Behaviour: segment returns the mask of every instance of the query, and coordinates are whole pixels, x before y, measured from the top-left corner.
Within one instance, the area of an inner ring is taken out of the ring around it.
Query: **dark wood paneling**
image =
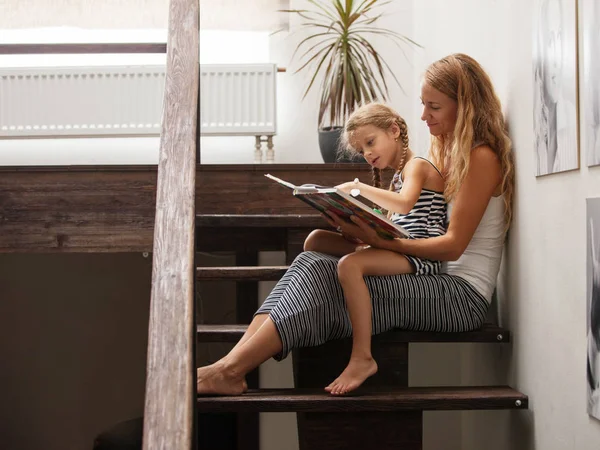
[[[215,251],[236,251],[242,247],[248,250],[265,251],[279,251],[285,249],[286,232],[285,228],[271,229],[247,228],[236,227],[232,228],[214,228],[197,228],[196,246],[198,251],[204,251],[208,252]]]
[[[254,267],[248,266],[239,266],[237,267],[201,267],[197,268],[197,279],[203,281],[218,281],[225,280],[248,281],[274,281],[280,279],[287,269],[287,266],[258,266]],[[238,285],[238,289],[244,287]],[[246,322],[238,322],[241,323],[248,323]]]
[[[167,43],[100,43],[92,44],[76,43],[74,44],[0,44],[0,54],[9,54],[13,55],[26,54],[98,54],[102,53],[107,54],[115,54],[124,53],[128,54],[139,53],[166,53]]]
[[[431,343],[435,342],[442,343],[505,343],[510,342],[510,331],[491,324],[485,324],[481,329],[462,333],[455,333],[417,332],[401,330],[394,330],[373,337],[374,344],[386,342],[392,342],[401,343],[406,342]],[[246,330],[246,326],[240,325],[202,325],[197,328],[198,334],[198,340],[201,342],[237,342]],[[502,339],[497,338],[502,335]]]
[[[422,450],[422,411],[403,412],[386,412],[350,413],[329,412],[305,414],[304,425],[313,431],[304,439],[300,441],[300,450],[364,450],[368,449],[379,450]]]
[[[328,224],[320,214],[312,214],[313,209],[308,208],[305,214],[253,214],[198,214],[196,218],[196,224],[200,227],[219,227],[234,228],[242,226],[245,228],[284,228],[293,227],[297,228],[312,229],[318,227],[327,227]]]
[[[250,280],[249,278],[245,278],[241,281],[236,283],[236,323],[241,324],[249,324],[258,308],[259,301],[258,288],[258,282]],[[239,413],[237,416],[237,450],[259,450],[260,442],[259,429],[259,413]],[[236,265],[240,266],[258,266],[258,252],[250,250],[238,250],[236,253]],[[254,389],[259,388],[259,370],[257,368],[246,375],[246,381],[249,388]],[[255,267],[253,269],[245,268],[246,273],[261,268]]]
[[[264,174],[269,173],[295,184],[312,183],[323,185],[334,185],[351,180],[358,176],[366,181],[370,179],[370,170],[368,166],[351,164],[344,165],[326,164],[312,164],[310,165],[260,165],[226,166],[226,170],[218,170],[213,166],[201,166],[203,181],[202,188],[197,190],[197,212],[204,214],[272,214],[315,214],[315,210],[292,196],[291,190],[265,177]]]
[[[0,252],[109,252],[152,251],[156,183],[156,166],[118,166],[96,167],[75,166],[71,167],[0,167]],[[196,211],[209,214],[266,214],[275,213],[285,215],[312,214],[315,222],[298,226],[326,225],[309,206],[291,196],[291,191],[262,176],[268,172],[296,183],[315,182],[332,185],[361,175],[368,179],[368,167],[363,165],[312,164],[308,165],[244,165],[197,166]],[[199,247],[209,251],[214,231],[203,233],[199,240]],[[256,225],[271,219],[258,218]],[[295,220],[291,217],[273,220]],[[236,248],[243,244],[234,241]]]
[[[293,351],[294,371],[294,381],[296,387],[305,388],[324,388],[337,378],[345,368],[350,358],[351,348],[351,339],[330,341],[320,346],[300,348]],[[379,368],[378,372],[363,383],[362,387],[366,388],[386,386],[408,386],[408,343],[388,342],[374,342],[372,348],[373,356],[377,362]]]
[[[304,228],[298,228],[298,223],[295,228],[287,228],[286,245],[285,249],[286,253],[286,264],[291,264],[296,257],[302,252],[305,240],[312,230]],[[331,228],[325,221],[324,226],[314,227],[315,228]]]
[[[329,447],[357,450],[363,448],[357,444],[364,443],[364,438],[357,441],[357,435],[369,434],[372,430],[366,425],[370,423],[371,412],[365,413],[362,409],[355,410],[353,406],[344,408],[344,414],[334,413],[323,415],[322,410],[317,413],[305,412],[297,412],[297,418],[300,450]],[[324,395],[322,389],[336,379],[346,366],[350,358],[352,339],[342,339],[328,342],[316,347],[297,348],[293,352],[294,386],[301,389],[310,388],[318,389],[321,397],[334,399],[337,397]],[[363,383],[349,398],[358,398],[368,394],[370,388],[400,389],[408,386],[408,343],[377,342],[373,340],[372,353],[379,366],[378,372]],[[378,445],[372,448],[391,449],[393,445],[407,442],[408,429],[417,428],[417,445],[408,448],[419,450],[421,439],[420,411],[416,418],[411,415],[404,417],[408,423],[398,422],[401,417],[380,417],[384,429],[400,427],[404,430],[398,436],[394,433],[383,435],[375,439]]]
[[[198,397],[198,407],[201,412],[259,411],[264,412],[339,412],[338,416],[350,412],[423,411],[475,410],[516,409],[528,409],[528,396],[506,386],[453,387],[442,386],[443,387],[371,388],[362,392],[344,396],[331,396],[321,389],[281,389],[251,390],[241,396],[209,397]]]

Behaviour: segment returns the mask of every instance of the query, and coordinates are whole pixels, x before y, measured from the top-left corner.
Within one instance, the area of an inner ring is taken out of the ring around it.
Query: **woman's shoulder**
[[[498,155],[496,151],[489,145],[485,143],[476,144],[472,149],[470,156],[470,162],[473,163],[488,165],[494,165],[500,168],[500,160]]]
[[[495,183],[496,188],[494,191],[494,196],[499,195],[500,184],[502,179],[502,165],[498,155],[488,144],[482,144],[472,149],[471,152],[469,166],[469,172],[474,174],[476,173],[482,175],[487,180]]]

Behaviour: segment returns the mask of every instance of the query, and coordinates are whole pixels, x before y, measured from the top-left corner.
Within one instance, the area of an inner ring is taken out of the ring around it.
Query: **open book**
[[[399,225],[395,224],[385,216],[371,208],[354,197],[332,187],[325,187],[312,184],[306,184],[299,186],[294,185],[269,174],[265,176],[293,190],[293,195],[308,204],[322,213],[327,211],[335,214],[345,220],[350,222],[350,216],[355,215],[374,229],[381,237],[386,239],[403,238],[409,238],[411,234]]]

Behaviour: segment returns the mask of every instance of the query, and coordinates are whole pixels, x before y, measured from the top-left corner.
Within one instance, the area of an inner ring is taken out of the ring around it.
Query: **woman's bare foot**
[[[240,395],[247,391],[247,384],[243,376],[239,376],[226,369],[225,365],[217,363],[197,369],[197,393],[207,395]]]
[[[340,376],[324,389],[333,395],[343,395],[358,388],[367,378],[373,375],[377,372],[378,368],[376,361],[371,357],[369,358],[351,358],[347,366]]]

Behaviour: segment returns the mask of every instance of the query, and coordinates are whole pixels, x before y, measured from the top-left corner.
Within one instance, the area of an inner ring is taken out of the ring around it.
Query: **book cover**
[[[293,195],[319,211],[323,213],[327,211],[335,214],[347,221],[351,223],[350,216],[355,215],[370,226],[384,239],[405,238],[409,238],[411,234],[399,225],[395,224],[385,216],[377,212],[356,198],[332,187],[328,187],[311,184],[306,184],[299,186],[294,185],[269,174],[265,176],[293,190]]]

